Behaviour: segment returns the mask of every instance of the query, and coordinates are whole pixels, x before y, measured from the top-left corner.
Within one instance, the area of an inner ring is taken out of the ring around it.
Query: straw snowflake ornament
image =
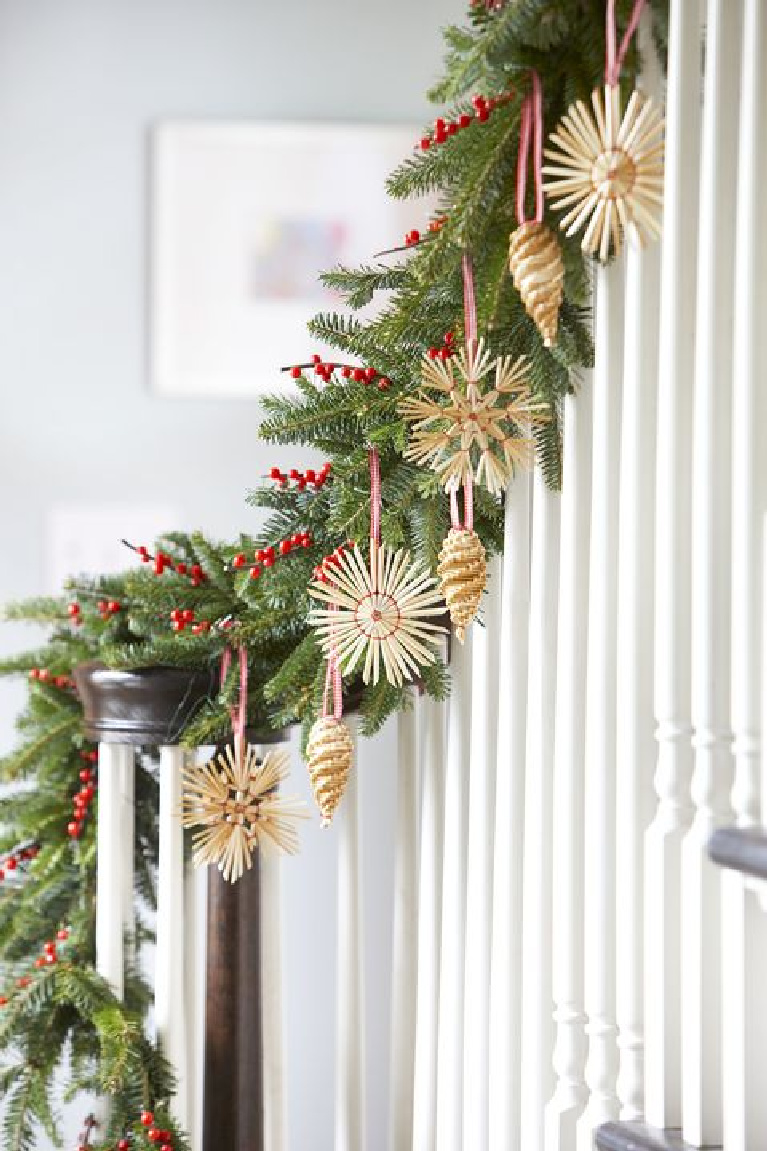
[[[542,406],[533,402],[528,385],[528,367],[525,358],[502,357],[494,361],[481,340],[463,349],[459,355],[445,362],[424,357],[421,389],[417,395],[400,402],[399,412],[412,426],[411,441],[403,454],[406,458],[435,470],[446,490],[473,479],[494,494],[502,492],[516,469],[531,465],[534,449],[531,426],[541,420]],[[487,378],[493,373],[490,387]]]
[[[337,669],[339,675],[350,672],[362,662],[364,684],[378,683],[382,667],[389,682],[396,686],[417,677],[421,667],[434,663],[443,627],[432,622],[432,618],[444,615],[445,608],[435,580],[425,568],[412,562],[410,553],[403,549],[394,551],[380,542],[381,485],[378,452],[372,448],[369,453],[371,489],[370,556],[367,564],[358,545],[340,555],[338,563],[325,571],[325,582],[313,582],[308,593],[324,605],[311,611],[309,621],[316,629],[325,656]]]
[[[642,243],[659,236],[663,178],[663,118],[651,100],[635,89],[621,115],[620,69],[643,8],[645,0],[635,0],[631,17],[619,49],[616,45],[615,0],[608,0],[607,13],[605,87],[592,93],[591,109],[580,99],[571,106],[550,138],[552,146],[544,152],[550,163],[542,171],[551,178],[544,186],[556,210],[567,210],[559,225],[570,236],[585,228],[581,248],[606,262],[611,249],[616,256],[620,251],[623,233],[631,233]]]
[[[326,582],[310,585],[310,594],[327,605],[311,611],[309,621],[316,628],[324,654],[328,657],[335,653],[341,673],[348,673],[362,661],[364,683],[378,683],[382,668],[389,682],[397,686],[418,676],[421,666],[433,664],[443,627],[430,621],[431,617],[444,616],[445,606],[434,579],[427,570],[411,562],[410,552],[403,550],[394,551],[385,545],[372,545],[369,565],[358,546],[345,552],[338,565],[327,569]]]
[[[193,836],[196,865],[216,864],[226,880],[235,883],[251,865],[254,850],[272,846],[293,855],[298,849],[296,820],[303,817],[299,804],[278,795],[278,787],[288,774],[288,752],[271,750],[261,759],[254,748],[238,735],[234,742],[203,766],[186,769],[184,775],[183,825],[187,828],[200,828]]]

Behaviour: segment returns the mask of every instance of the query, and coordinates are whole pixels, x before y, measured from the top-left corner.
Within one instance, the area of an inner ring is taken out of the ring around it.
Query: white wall
[[[301,450],[264,448],[256,439],[259,414],[256,402],[158,401],[147,387],[147,159],[150,127],[160,118],[181,117],[411,121],[431,116],[423,94],[439,68],[438,26],[466,8],[456,0],[387,0],[304,0],[271,4],[255,0],[0,0],[0,602],[46,589],[45,525],[54,502],[138,503],[176,508],[179,526],[227,536],[255,523],[242,497],[271,463],[310,462]],[[291,1105],[291,1147],[297,1151],[330,1149],[330,1110],[320,1100],[332,1097],[332,1030],[318,1040],[333,1011],[326,1003],[302,1041],[301,1010],[322,983],[331,1002],[333,979],[299,974],[313,948],[310,933],[325,934],[317,951],[332,965],[332,916],[319,914],[317,875],[332,883],[332,866],[316,871],[316,850],[329,857],[331,840],[326,837],[293,867],[289,884],[293,908],[306,896],[305,937],[293,912],[285,932],[295,950],[288,956],[286,994],[296,986],[296,1003],[289,1009],[292,1101],[306,1084],[306,1105]],[[369,820],[365,859],[378,894],[369,907],[371,1015],[368,1044],[377,1056],[369,1077],[372,1151],[384,1147],[389,924],[385,864],[390,858],[390,819]],[[389,732],[368,751],[363,765],[380,812],[392,814],[394,735]],[[4,685],[0,690],[0,749],[9,745],[13,705],[21,693]],[[26,641],[20,628],[0,629],[0,652]],[[123,534],[117,510],[114,534]]]

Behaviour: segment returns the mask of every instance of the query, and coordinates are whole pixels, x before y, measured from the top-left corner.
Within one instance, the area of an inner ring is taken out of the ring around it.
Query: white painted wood
[[[666,113],[666,151],[661,276],[661,314],[658,401],[656,544],[655,691],[657,762],[654,783],[657,796],[656,813],[645,840],[645,1108],[648,1122],[661,1128],[681,1125],[680,904],[681,841],[691,819],[689,792],[692,763],[690,736],[691,447],[700,144],[701,7],[699,0],[671,0]]]
[[[764,358],[767,348],[764,319],[767,302],[767,229],[764,222],[763,194],[767,181],[767,11],[762,0],[746,0],[744,9],[737,210],[736,215],[733,360],[732,535],[732,649],[731,712],[734,737],[735,777],[731,800],[738,824],[743,827],[758,824],[760,811],[761,680],[762,560],[761,547],[763,514],[767,508],[767,475],[765,471],[762,430],[767,409],[764,378]]]
[[[99,744],[98,778],[99,788],[97,843],[96,954],[96,970],[109,982],[119,999],[124,995],[124,930],[130,925],[132,913],[133,860],[133,826],[132,781],[134,769],[134,749],[128,745],[103,743]],[[127,894],[129,881],[131,893],[130,912]]]
[[[731,820],[729,797],[733,771],[730,719],[731,576],[731,457],[732,345],[737,146],[740,69],[741,0],[708,0],[702,145],[694,414],[692,568],[692,705],[694,764],[691,792],[695,808],[692,826],[684,840],[682,858],[682,1057],[683,1137],[694,1145],[719,1144],[722,1133],[721,1070],[721,950],[711,943],[720,937],[721,871],[708,859],[707,844],[715,825]]]
[[[448,723],[445,780],[445,799],[441,959],[438,1037],[437,1113],[437,1146],[440,1151],[462,1151],[462,1135],[465,937],[466,917],[466,878],[469,782],[472,648],[474,623],[463,645],[454,640],[451,653],[452,690],[448,704]]]
[[[644,835],[652,815],[652,766],[655,755],[653,708],[653,650],[655,485],[660,266],[660,244],[643,247],[632,245],[627,249],[623,410],[620,443],[620,502],[618,558],[616,784],[616,1014],[619,1070],[616,1088],[622,1120],[638,1120],[644,1113],[643,941]],[[651,23],[646,13],[640,26],[640,47],[645,65],[641,87],[654,98],[660,98],[660,69],[653,49]]]
[[[571,1151],[575,1146],[576,1125],[586,1101],[583,963],[584,931],[584,853],[583,821],[584,801],[586,641],[589,586],[589,547],[591,498],[592,380],[586,376],[577,394],[565,400],[559,603],[553,797],[553,961],[552,980],[556,1034],[553,1063],[556,1078],[555,1089],[545,1111],[545,1151]]]
[[[489,1012],[493,887],[493,856],[498,714],[498,675],[501,615],[501,560],[495,557],[488,566],[487,592],[483,599],[483,626],[475,629],[473,645],[471,747],[468,820],[467,887],[463,1074],[464,1105],[463,1118],[463,1146],[488,1146]]]
[[[761,0],[746,0],[744,8],[743,47],[736,243],[733,396],[733,523],[732,580],[733,600],[731,712],[734,736],[735,777],[731,797],[737,824],[745,828],[767,824],[767,759],[761,734],[767,722],[767,626],[765,574],[767,570],[767,484],[761,439],[767,401],[763,376],[765,284],[764,273],[767,263],[767,229],[763,224],[762,193],[767,166],[767,13]],[[723,1142],[725,1151],[748,1151],[762,1142],[767,1128],[767,1097],[763,1083],[763,1061],[767,1043],[767,982],[763,979],[767,958],[767,919],[763,889],[760,900],[748,881],[735,872],[722,871],[722,1056]]]
[[[154,1010],[157,1038],[175,1073],[177,1088],[172,1104],[173,1115],[185,1129],[188,1125],[189,1071],[185,996],[181,993],[185,982],[185,954],[184,841],[180,815],[183,797],[184,748],[164,745],[160,750],[159,778],[160,788],[158,831],[159,838],[155,967],[155,993]]]
[[[259,858],[260,914],[260,939],[263,1064],[263,1118],[264,1146],[271,1151],[285,1151],[287,1124],[285,1078],[285,1023],[283,1011],[282,950],[282,917],[281,913],[283,857],[279,852],[265,852]],[[287,745],[264,744],[257,747],[258,754],[263,757],[270,751],[287,750]]]
[[[344,799],[335,818],[338,830],[338,945],[336,971],[336,1112],[335,1151],[365,1151],[364,1063],[364,1014],[362,888],[360,838],[360,773],[357,746],[358,718],[351,714],[345,719],[350,731],[354,748],[353,768],[350,774]]]
[[[585,812],[584,817],[585,955],[584,1002],[587,1014],[588,1053],[585,1076],[590,1093],[586,1108],[578,1124],[577,1145],[580,1151],[592,1151],[594,1128],[618,1116],[616,1083],[618,1067],[615,1014],[615,878],[617,606],[619,459],[623,373],[625,283],[625,265],[622,257],[608,267],[597,267],[594,289],[595,366],[593,376],[593,400],[592,483],[586,703]]]
[[[559,570],[560,495],[548,489],[539,470],[534,477],[528,682],[527,740],[525,770],[523,897],[521,928],[522,947],[521,1070],[521,1147],[541,1150],[544,1140],[544,1108],[555,1086],[551,1058],[554,1042],[554,1025],[552,1017],[552,807]]]
[[[506,500],[498,688],[501,703],[498,719],[493,903],[490,998],[489,1151],[511,1151],[518,1146],[520,1114],[521,944],[519,928],[522,910],[522,843],[524,808],[524,773],[527,707],[528,620],[530,601],[530,477],[522,474],[507,489]]]
[[[436,1151],[437,1095],[437,1044],[440,973],[442,884],[446,706],[424,695],[418,702],[418,758],[421,776],[421,805],[418,913],[418,959],[414,1082],[413,1151]]]
[[[416,713],[414,707],[398,715],[397,766],[397,800],[395,838],[393,936],[390,1049],[390,1076],[389,1145],[392,1151],[406,1148],[411,1144],[413,1128],[416,1017],[418,913],[418,781]]]
[[[191,1151],[202,1151],[203,1084],[207,950],[207,915],[208,867],[195,867],[190,861],[186,866],[185,889],[185,945],[184,949],[185,971],[184,993],[186,1004],[189,1080],[188,1107],[188,1131]]]

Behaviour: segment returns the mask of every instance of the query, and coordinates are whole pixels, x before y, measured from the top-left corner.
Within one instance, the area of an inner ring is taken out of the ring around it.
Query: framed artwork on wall
[[[341,301],[318,282],[318,273],[339,264],[353,265],[370,261],[372,253],[401,244],[406,231],[426,224],[429,205],[397,202],[386,197],[385,177],[411,151],[420,131],[412,126],[184,121],[161,123],[153,133],[151,250],[152,302],[150,362],[153,391],[168,397],[252,397],[288,385],[279,366],[310,358],[313,352],[331,355],[307,335],[306,322],[316,312],[335,309]]]

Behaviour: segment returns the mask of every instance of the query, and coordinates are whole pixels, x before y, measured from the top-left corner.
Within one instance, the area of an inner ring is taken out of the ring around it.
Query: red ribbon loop
[[[248,668],[247,651],[244,645],[240,645],[238,650],[239,656],[240,682],[239,701],[237,706],[232,707],[230,711],[233,733],[239,741],[243,741],[247,719]],[[225,683],[231,664],[232,655],[231,649],[227,647],[222,655],[220,675],[222,689]]]
[[[606,48],[605,81],[608,86],[613,87],[618,85],[622,66],[632,38],[637,29],[644,6],[646,0],[634,0],[630,19],[619,48],[617,46],[617,36],[615,10],[615,0],[607,0],[606,17]]]
[[[532,86],[522,105],[521,112],[520,135],[517,167],[516,208],[518,223],[522,226],[526,221],[525,205],[527,181],[527,170],[531,139],[533,143],[533,172],[535,192],[535,209],[534,222],[539,223],[543,221],[544,199],[542,173],[543,147],[543,124],[542,87],[539,74],[534,69],[531,74]]]

